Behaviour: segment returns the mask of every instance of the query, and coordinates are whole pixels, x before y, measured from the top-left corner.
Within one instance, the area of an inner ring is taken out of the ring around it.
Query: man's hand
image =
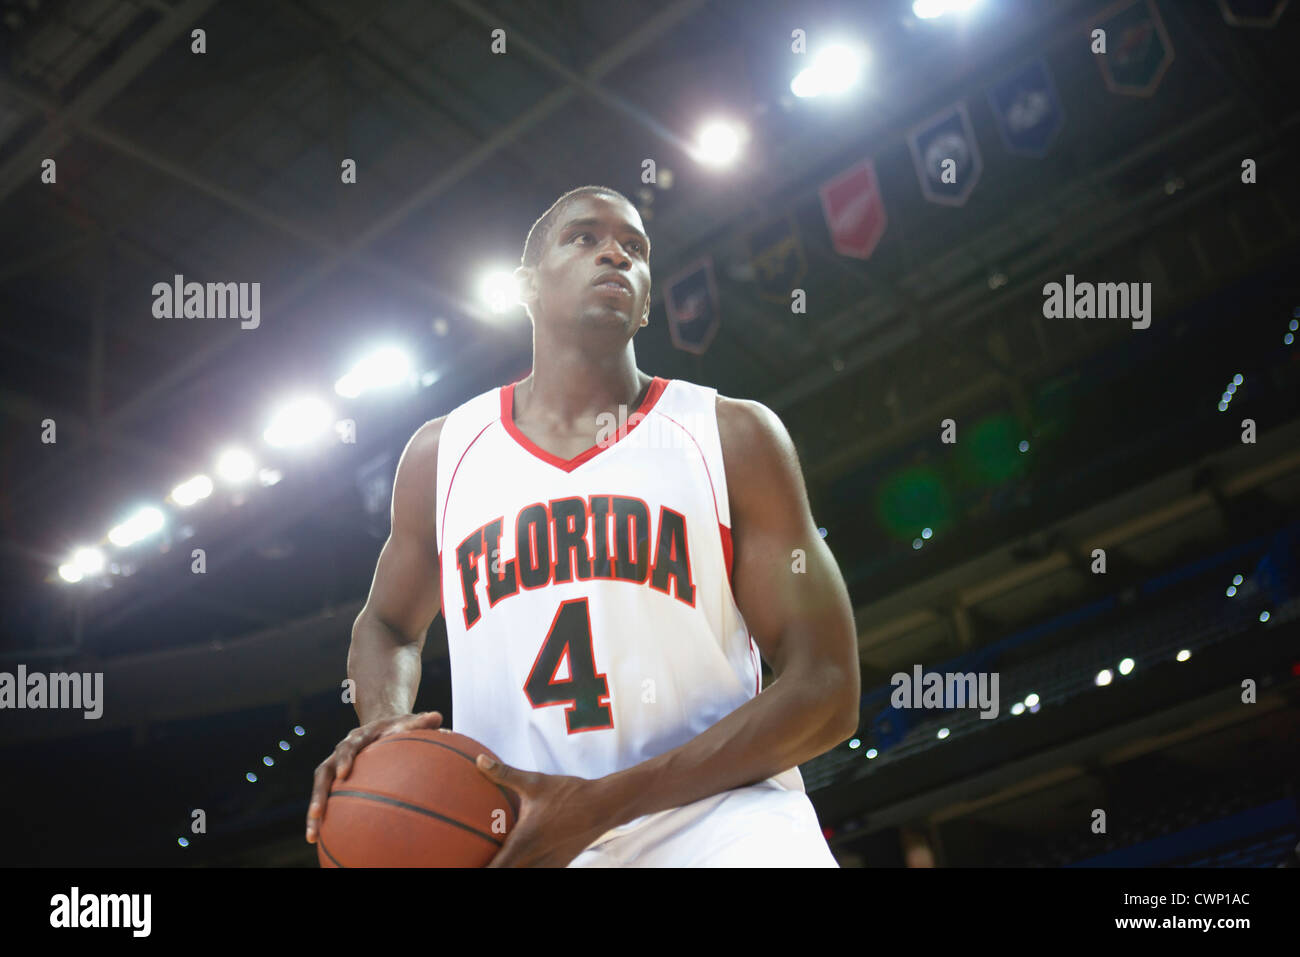
[[[438,711],[417,714],[392,716],[374,721],[353,730],[336,747],[332,754],[316,768],[306,824],[306,841],[315,843],[319,826],[334,778],[344,779],[349,774],[356,754],[377,738],[416,729],[436,729],[441,725],[442,717]]]
[[[565,867],[590,844],[614,825],[595,781],[578,777],[525,771],[499,763],[494,766],[486,755],[479,755],[477,766],[486,778],[521,795],[521,807],[518,820],[488,867]]]

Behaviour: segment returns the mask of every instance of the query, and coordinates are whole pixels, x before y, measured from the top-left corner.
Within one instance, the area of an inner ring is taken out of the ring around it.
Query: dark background
[[[1300,615],[1300,352],[1283,340],[1300,307],[1295,66],[1300,10],[1284,9],[1273,27],[1230,25],[1216,2],[1156,2],[1175,54],[1150,97],[1109,92],[1088,39],[1106,3],[985,0],[968,17],[918,21],[907,2],[440,2],[4,0],[0,7],[0,370],[3,603],[0,670],[104,672],[105,715],[0,711],[0,864],[316,866],[301,833],[312,768],[357,721],[340,697],[350,633],[387,531],[387,504],[367,510],[362,489],[390,478],[403,445],[419,424],[528,371],[531,333],[522,309],[494,317],[475,298],[480,268],[516,265],[528,227],[561,192],[590,182],[619,189],[637,202],[654,244],[652,321],[636,338],[639,367],[764,402],[782,417],[797,444],[815,513],[854,598],[864,688],[860,736],[802,767],[806,786],[842,865],[1276,866],[1295,847]],[[105,548],[115,569],[70,585],[55,572],[76,545],[98,543],[133,503],[157,503],[229,441],[244,442],[284,480],[168,512],[163,533],[128,549]],[[958,100],[968,104],[984,171],[964,207],[933,205],[919,191],[907,130]],[[1044,159],[1012,155],[1000,140],[985,89],[1033,56],[1049,64],[1065,122]],[[890,224],[868,261],[832,252],[817,188],[843,168],[874,158]],[[999,718],[890,709],[889,677],[919,664],[936,671],[997,670],[1003,706]],[[264,448],[258,434],[276,398],[295,387],[316,390],[357,423],[357,442],[306,455]],[[262,283],[262,323],[153,319],[151,287],[173,277]],[[702,357],[673,348],[661,298],[668,278],[705,255],[714,261],[721,327]],[[839,102],[791,98],[793,29],[807,30],[810,49],[841,34],[872,50],[861,84]],[[1152,283],[1153,321],[1043,319],[1043,286],[1070,273],[1084,281]],[[806,265],[807,316],[757,294],[749,234],[786,216],[796,224]],[[343,401],[331,385],[371,343],[404,342],[424,379],[411,389]],[[749,124],[752,140],[739,164],[719,172],[694,163],[682,146],[715,111]],[[417,709],[440,709],[454,728],[442,617],[430,629]],[[1100,688],[1093,676],[1127,656],[1137,667]],[[341,158],[357,160],[357,184],[339,184]],[[207,550],[207,574],[190,574],[190,548]],[[940,444],[939,422],[958,422],[958,445]],[[1218,398],[1236,373],[1244,377],[1226,413]],[[1041,696],[1036,713],[1008,713],[1030,691]],[[507,30],[508,54],[489,53],[494,28]],[[57,159],[57,184],[39,183],[44,158]],[[643,159],[656,160],[660,182],[641,184]],[[193,28],[206,30],[207,54],[189,52]],[[206,810],[208,833],[189,833],[194,808]],[[1242,159],[1258,162],[1258,183],[1241,183]],[[57,444],[39,441],[44,418],[57,420]],[[1094,808],[1107,811],[1107,834],[1090,830]],[[1106,549],[1106,574],[1092,573],[1092,549]],[[1254,419],[1258,441],[1242,443],[1242,419]]]

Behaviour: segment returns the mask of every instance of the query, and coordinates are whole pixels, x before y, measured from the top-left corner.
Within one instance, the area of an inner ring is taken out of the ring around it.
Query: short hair
[[[536,267],[549,240],[561,210],[576,195],[603,193],[619,197],[631,205],[635,206],[626,196],[617,190],[602,186],[586,185],[569,191],[560,196],[532,226],[527,235],[521,259],[521,265],[527,267]]]

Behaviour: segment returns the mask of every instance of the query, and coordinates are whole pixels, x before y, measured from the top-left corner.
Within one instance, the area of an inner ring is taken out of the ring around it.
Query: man
[[[848,738],[857,727],[860,690],[855,627],[845,584],[812,519],[793,444],[777,416],[757,402],[724,398],[708,387],[650,376],[636,367],[632,338],[649,321],[649,243],[634,205],[614,189],[585,187],[564,194],[531,228],[516,277],[534,329],[534,368],[527,378],[480,395],[418,429],[401,457],[394,485],[392,531],[380,555],[368,600],[355,623],[348,662],[360,724],[316,770],[306,835],[313,842],[332,780],[349,772],[356,753],[377,737],[441,724],[438,712],[412,715],[426,630],[440,609],[447,624],[456,728],[498,754],[503,764],[480,771],[521,796],[520,816],[491,866],[835,866],[796,767]],[[760,651],[777,677],[760,695]]]

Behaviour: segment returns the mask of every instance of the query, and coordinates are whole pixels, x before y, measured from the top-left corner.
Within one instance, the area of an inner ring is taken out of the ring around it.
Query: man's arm
[[[767,689],[682,746],[599,780],[602,802],[612,816],[611,827],[650,813],[687,804],[718,792],[756,783],[815,757],[851,736],[859,722],[860,681],[856,634],[848,592],[832,554],[815,527],[794,446],[781,420],[762,404],[718,396],[717,409],[732,520],[734,593],[745,622],[776,677]]]
[[[354,624],[348,658],[348,675],[355,681],[355,706],[361,725],[389,716],[410,714],[421,678],[421,655],[429,625],[442,607],[436,532],[436,488],[438,443],[445,417],[428,422],[415,432],[400,459],[394,482],[390,536],[381,550],[368,598]]]
[[[354,624],[348,658],[348,674],[355,684],[354,705],[360,722],[315,769],[306,822],[306,840],[314,844],[333,782],[347,777],[357,754],[379,736],[419,729],[437,729],[443,720],[439,712],[411,715],[421,675],[421,655],[428,627],[442,606],[436,535],[436,491],[438,442],[445,417],[424,424],[411,439],[401,457],[394,482],[390,535],[381,551],[368,598]]]

